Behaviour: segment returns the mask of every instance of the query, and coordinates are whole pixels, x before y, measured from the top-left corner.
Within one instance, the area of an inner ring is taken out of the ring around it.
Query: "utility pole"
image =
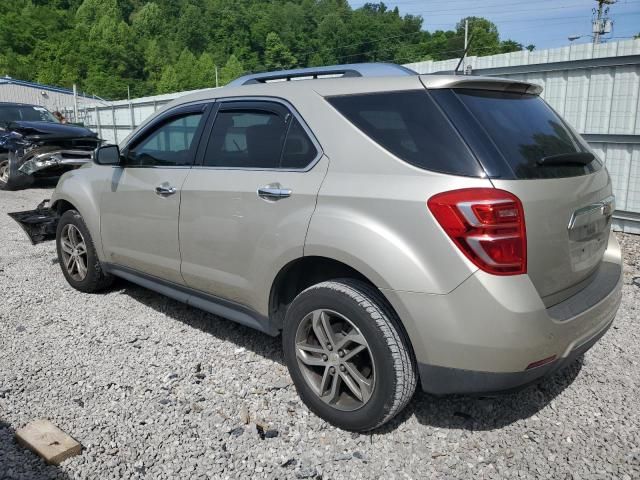
[[[463,74],[466,74],[466,60],[468,45],[468,35],[469,23],[468,19],[465,19],[465,34],[464,43],[463,64]]]
[[[219,85],[218,76],[218,69],[217,65],[214,65],[215,73],[215,83],[216,89]]]
[[[593,12],[595,18],[592,23],[593,29],[593,44],[599,44],[601,35],[611,32],[613,23],[608,17],[609,9],[609,5],[615,4],[617,0],[596,0],[598,7]]]
[[[74,82],[73,87],[73,91],[74,111],[74,123],[78,123],[79,122],[78,115],[78,97],[77,86]]]

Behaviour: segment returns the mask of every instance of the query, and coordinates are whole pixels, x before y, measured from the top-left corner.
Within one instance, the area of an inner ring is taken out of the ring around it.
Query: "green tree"
[[[287,69],[292,67],[296,64],[297,60],[280,38],[278,34],[274,32],[270,32],[266,38],[265,55],[265,64],[266,68],[272,70]]]
[[[519,43],[512,40],[507,40],[502,42],[501,41],[500,47],[501,53],[507,53],[511,52],[520,51],[523,49],[523,45]]]
[[[154,2],[150,2],[145,4],[131,16],[131,23],[134,30],[139,37],[144,38],[150,38],[155,37],[161,34],[165,26],[166,16],[165,18],[164,13],[158,4]]]
[[[176,70],[172,65],[166,65],[163,69],[159,80],[156,86],[156,91],[159,93],[169,93],[177,91],[180,89],[180,84]]]
[[[4,0],[0,13],[0,74],[67,87],[77,84],[80,91],[111,99],[126,98],[128,85],[133,96],[215,86],[215,65],[219,66],[220,85],[247,72],[315,65],[376,61],[407,63],[428,59],[439,60],[460,57],[464,41],[464,19],[452,30],[428,32],[423,29],[423,18],[415,15],[401,15],[397,8],[388,8],[383,2],[373,2],[354,9],[347,0],[245,0],[232,2],[228,0]],[[501,39],[496,25],[483,18],[469,17],[473,39],[470,55],[486,55],[523,49],[517,41]]]
[[[242,64],[235,55],[232,54],[222,68],[220,72],[220,78],[219,80],[221,85],[224,85],[236,78],[243,75],[245,72],[244,68]]]

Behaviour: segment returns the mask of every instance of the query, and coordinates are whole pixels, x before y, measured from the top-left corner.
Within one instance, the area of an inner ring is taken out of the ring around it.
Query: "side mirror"
[[[99,165],[109,165],[116,166],[122,164],[120,152],[118,145],[105,145],[99,147],[95,150],[94,157],[94,162]]]

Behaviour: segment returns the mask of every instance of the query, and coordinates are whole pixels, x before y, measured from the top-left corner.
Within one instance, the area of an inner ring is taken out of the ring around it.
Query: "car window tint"
[[[294,117],[288,132],[281,161],[281,167],[287,169],[301,169],[307,167],[317,157],[318,151],[310,139],[299,121]]]
[[[370,94],[362,94],[332,97],[327,100],[343,115],[359,129],[373,140],[405,162],[424,169],[453,174],[471,176],[481,176],[483,172],[479,164],[456,131],[431,98],[426,91],[401,91]]]
[[[288,125],[286,119],[272,111],[250,109],[252,110],[221,110],[217,114],[208,143],[204,161],[205,166],[236,168],[278,168],[280,161],[284,140]]]
[[[173,166],[188,165],[192,163],[191,147],[197,130],[203,116],[202,111],[181,116],[161,125],[127,153],[127,166]]]
[[[45,122],[60,123],[49,111],[42,107],[36,106],[15,106],[11,105],[9,106],[0,106],[0,122],[5,124],[14,121],[43,121]]]
[[[456,95],[481,125],[503,156],[516,178],[520,179],[553,178],[584,175],[602,168],[596,159],[586,165],[569,164],[546,166],[540,166],[539,162],[543,157],[589,151],[587,147],[580,138],[573,134],[560,117],[537,95],[468,89],[470,90],[456,90]]]

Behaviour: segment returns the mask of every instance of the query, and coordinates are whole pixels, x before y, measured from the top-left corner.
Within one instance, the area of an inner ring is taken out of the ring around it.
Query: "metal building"
[[[74,92],[68,89],[19,80],[9,77],[0,77],[0,102],[8,102],[23,103],[39,105],[46,108],[51,111],[60,111],[74,107]],[[78,95],[78,102],[81,104],[92,103],[96,102],[95,98]]]

